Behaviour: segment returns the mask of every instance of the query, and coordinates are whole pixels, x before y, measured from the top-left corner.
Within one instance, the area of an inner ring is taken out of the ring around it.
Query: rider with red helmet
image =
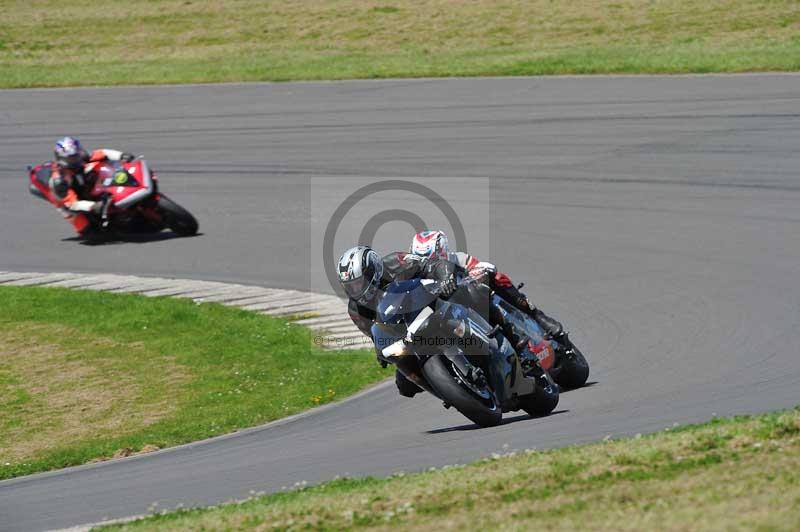
[[[81,212],[99,214],[103,208],[105,202],[93,200],[89,195],[95,178],[94,171],[97,165],[107,160],[116,161],[130,161],[134,158],[132,154],[109,149],[99,149],[89,153],[83,148],[79,140],[73,137],[64,137],[56,142],[54,151],[55,159],[51,166],[52,170],[49,184],[52,194],[60,203],[60,207],[75,213]]]
[[[410,254],[420,257],[424,260],[431,259],[444,259],[454,263],[465,270],[473,278],[491,287],[498,295],[524,312],[532,316],[545,332],[557,340],[565,338],[565,332],[561,323],[549,316],[532,304],[528,298],[518,290],[507,274],[498,271],[494,264],[482,261],[464,252],[450,252],[446,234],[441,231],[434,230],[420,232],[414,235],[409,250]]]

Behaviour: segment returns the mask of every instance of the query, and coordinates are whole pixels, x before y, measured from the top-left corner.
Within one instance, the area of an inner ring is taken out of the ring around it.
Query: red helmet
[[[435,230],[433,231],[424,231],[414,235],[409,251],[412,254],[425,258],[448,259],[449,255],[448,242],[446,234],[441,231]]]

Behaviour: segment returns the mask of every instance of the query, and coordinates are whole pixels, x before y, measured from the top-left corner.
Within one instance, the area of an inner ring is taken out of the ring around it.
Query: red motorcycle
[[[104,202],[103,212],[97,215],[91,213],[62,211],[79,235],[88,237],[105,234],[111,230],[123,233],[156,233],[168,228],[178,235],[191,236],[198,232],[198,223],[192,214],[160,192],[157,177],[143,158],[130,161],[104,161],[96,165],[92,173],[93,185],[89,195],[91,200]],[[59,200],[53,196],[49,184],[53,164],[48,162],[29,168],[30,192],[59,208]]]

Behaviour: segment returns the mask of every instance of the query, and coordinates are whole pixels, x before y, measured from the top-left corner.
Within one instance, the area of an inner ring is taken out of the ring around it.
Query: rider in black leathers
[[[395,252],[381,258],[374,250],[365,246],[357,246],[346,251],[341,257],[338,264],[339,278],[342,285],[349,298],[348,313],[355,324],[364,334],[371,338],[371,329],[376,317],[375,307],[381,290],[392,282],[420,278],[434,280],[437,284],[436,290],[439,296],[446,299],[454,293],[457,287],[457,279],[462,276],[467,276],[467,271],[456,263],[445,259],[421,260],[418,256],[402,252]],[[502,312],[490,305],[489,312],[489,321],[494,325],[500,325],[507,338],[524,359],[524,363],[535,373],[543,373],[535,355],[529,352],[527,338],[515,331],[503,318]],[[400,371],[396,371],[396,384],[401,395],[411,397],[423,390],[407,379]],[[385,366],[385,362],[378,355],[378,360]]]
[[[348,297],[348,313],[355,325],[367,336],[372,338],[371,328],[376,318],[375,306],[381,290],[394,281],[408,280],[420,277],[438,280],[441,286],[443,296],[447,293],[451,294],[455,287],[452,279],[446,278],[436,279],[437,272],[435,267],[428,266],[427,271],[423,267],[423,262],[418,257],[402,252],[397,252],[381,257],[373,250],[366,246],[356,246],[346,251],[341,257],[338,264],[339,279]],[[400,371],[396,371],[395,379],[400,395],[411,397],[423,390],[407,379]],[[379,356],[378,360],[383,366],[387,364]]]

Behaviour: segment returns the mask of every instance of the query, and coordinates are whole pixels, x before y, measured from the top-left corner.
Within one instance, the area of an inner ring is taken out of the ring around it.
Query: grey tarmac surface
[[[309,179],[315,176],[334,189],[347,176],[446,176],[491,179],[492,259],[521,282],[537,304],[566,322],[593,365],[589,388],[564,393],[555,415],[538,419],[511,413],[500,427],[478,430],[428,396],[404,400],[389,385],[345,404],[282,424],[156,454],[0,483],[0,530],[35,530],[62,527],[175,507],[205,505],[341,475],[382,475],[468,461],[505,449],[544,448],[663,429],[675,423],[698,422],[714,416],[765,411],[800,404],[800,210],[800,77],[791,75],[473,79],[18,91],[0,92],[0,270],[107,272],[208,279],[304,290],[309,286]],[[146,155],[161,176],[163,190],[198,216],[203,235],[193,238],[87,247],[69,239],[71,230],[48,207],[26,193],[25,165],[46,158],[55,136],[74,132],[93,146],[117,146]],[[456,188],[452,201],[468,196]]]

